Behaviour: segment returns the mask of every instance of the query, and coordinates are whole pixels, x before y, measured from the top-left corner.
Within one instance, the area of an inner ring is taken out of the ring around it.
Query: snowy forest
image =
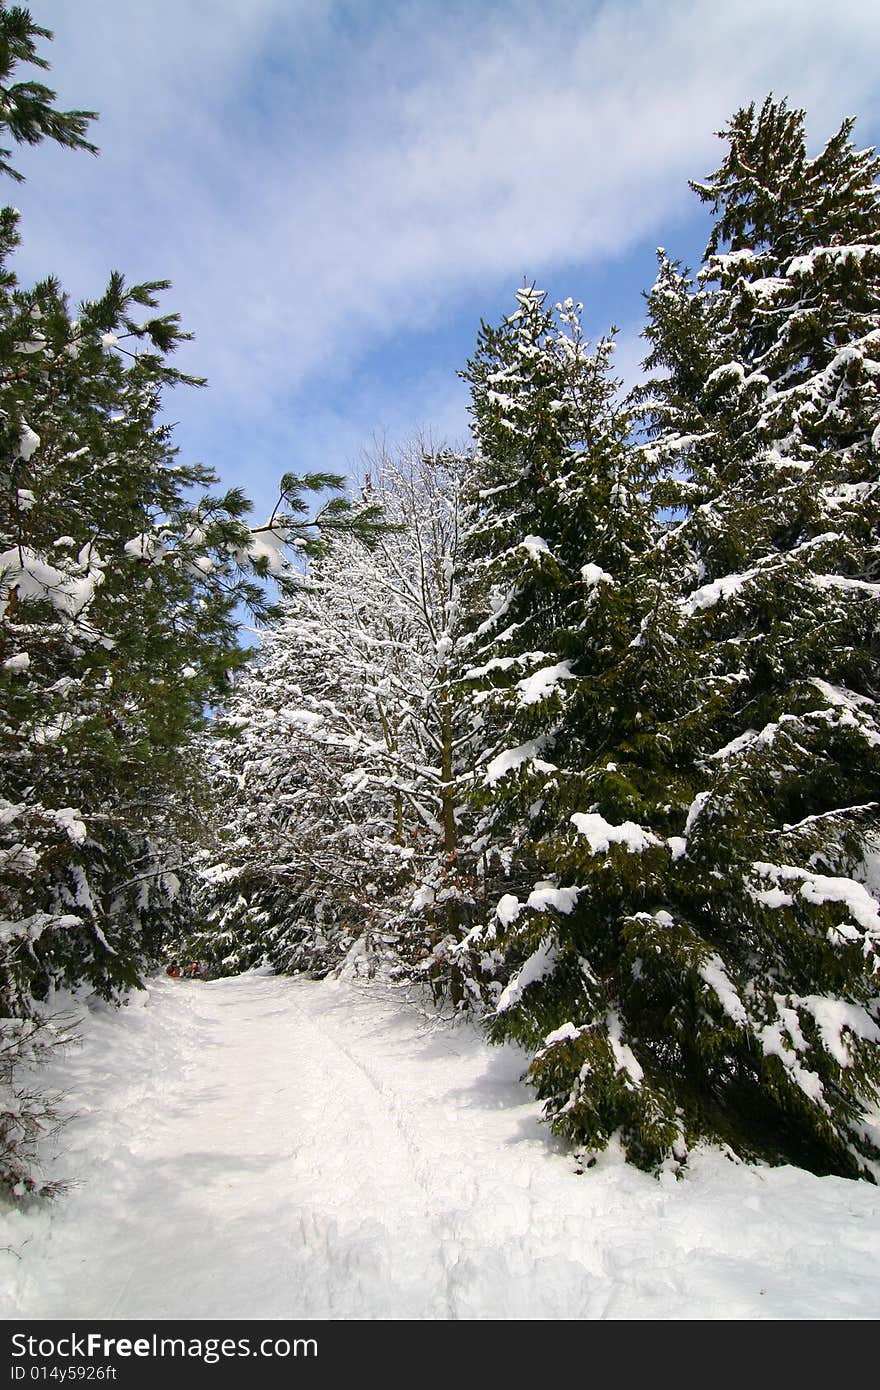
[[[215,979],[261,967],[320,979],[340,970],[421,988],[441,1020],[473,1019],[491,1043],[514,1042],[529,1053],[528,1080],[550,1126],[587,1168],[614,1140],[638,1169],[680,1173],[701,1143],[740,1159],[871,1181],[880,1179],[880,531],[880,160],[848,120],[810,155],[803,111],[776,93],[735,110],[720,133],[717,168],[690,183],[706,214],[707,248],[696,270],[662,250],[646,299],[645,381],[627,392],[615,372],[615,329],[593,323],[576,297],[553,303],[536,282],[513,286],[504,319],[480,325],[461,375],[469,390],[471,437],[464,447],[425,434],[403,447],[375,447],[356,481],[333,469],[280,476],[276,508],[263,522],[242,491],[180,456],[166,412],[172,394],[201,384],[175,366],[175,348],[188,337],[161,282],[130,284],[114,270],[102,297],[75,306],[55,277],[20,285],[11,264],[26,229],[11,205],[0,211],[0,443],[2,450],[0,900],[0,1179],[12,1202],[52,1191],[38,1160],[56,1103],[32,1079],[66,1039],[50,1003],[61,990],[121,1004],[173,959],[204,962]],[[0,2],[1,174],[14,187],[16,144],[58,141],[81,160],[96,148],[93,111],[62,111],[40,75],[51,36],[25,9]]]

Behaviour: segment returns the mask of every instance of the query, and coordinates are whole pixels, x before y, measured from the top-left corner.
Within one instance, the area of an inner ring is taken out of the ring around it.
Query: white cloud
[[[647,237],[674,242],[672,228],[692,205],[685,179],[709,172],[720,155],[711,133],[741,104],[773,90],[808,108],[811,133],[823,139],[851,108],[877,126],[880,17],[876,1],[736,0],[722,7],[709,0],[486,5],[419,4],[371,6],[303,0],[152,0],[148,6],[108,0],[43,0],[35,17],[57,30],[52,75],[64,103],[100,107],[101,162],[44,148],[27,157],[25,265],[37,275],[52,267],[81,291],[96,292],[109,266],[174,280],[174,305],[199,336],[192,367],[208,374],[227,414],[253,417],[295,405],[310,417],[309,393],[409,331],[440,327],[467,301],[477,322],[487,290],[565,265],[595,265]],[[331,414],[360,425],[365,410],[340,404]],[[418,424],[417,398],[398,407]],[[328,412],[323,402],[314,413],[312,431]]]

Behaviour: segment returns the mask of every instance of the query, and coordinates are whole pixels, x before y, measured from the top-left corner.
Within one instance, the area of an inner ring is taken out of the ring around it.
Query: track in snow
[[[120,1015],[101,1008],[87,1019],[84,1045],[66,1066],[66,1083],[80,1117],[64,1131],[57,1168],[81,1181],[49,1211],[0,1217],[1,1315],[34,1318],[335,1318],[869,1317],[880,1313],[880,1288],[874,1255],[880,1235],[880,1192],[867,1186],[797,1172],[738,1169],[713,1153],[697,1159],[687,1180],[658,1182],[625,1166],[613,1154],[584,1176],[538,1121],[538,1108],[519,1080],[524,1058],[513,1049],[488,1049],[471,1029],[432,1024],[400,995],[377,988],[252,974],[209,984],[157,980]]]

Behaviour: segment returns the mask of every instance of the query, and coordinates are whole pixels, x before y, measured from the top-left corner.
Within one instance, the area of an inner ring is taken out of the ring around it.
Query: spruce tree
[[[503,630],[496,642],[490,620],[476,630],[483,661],[469,673],[493,740],[475,796],[484,807],[490,918],[471,932],[467,945],[482,954],[494,1001],[488,1029],[495,1040],[511,1038],[537,1051],[529,1073],[555,1127],[584,1148],[600,1149],[619,1131],[631,1157],[650,1166],[680,1142],[682,1124],[657,1079],[640,1072],[624,1035],[656,1027],[656,1020],[640,1016],[630,953],[630,932],[653,907],[670,856],[665,842],[689,797],[686,752],[668,748],[662,729],[680,706],[682,671],[676,644],[676,616],[666,599],[662,557],[652,548],[656,530],[644,460],[628,443],[629,422],[611,372],[612,338],[590,350],[581,334],[578,308],[558,306],[555,320],[530,293],[526,337],[516,316],[494,333],[483,332],[477,359],[470,366],[477,434],[477,490],[471,535],[483,543],[482,570],[505,575]],[[517,412],[506,402],[498,431],[492,430],[499,333],[506,349],[513,343]],[[501,498],[507,531],[492,525]]]
[[[725,1137],[739,1152],[788,1159],[825,1172],[869,1175],[878,1150],[865,1121],[880,1075],[877,1016],[878,906],[872,894],[878,807],[877,533],[880,343],[880,160],[853,147],[849,120],[814,159],[806,151],[803,113],[770,99],[737,112],[722,136],[729,148],[719,170],[694,189],[716,216],[704,264],[695,280],[664,258],[649,304],[650,364],[666,370],[644,393],[652,461],[666,476],[658,495],[674,510],[660,543],[681,618],[681,650],[692,672],[685,708],[694,710],[696,791],[673,849],[675,868],[663,903],[669,938],[687,932],[694,967],[679,987],[692,1000],[675,1063],[688,1086],[676,1085],[689,1131]],[[682,718],[668,732],[674,745]]]
[[[552,774],[557,714],[564,704],[567,684],[573,679],[568,643],[572,603],[581,579],[580,514],[583,500],[574,441],[593,427],[582,391],[587,376],[601,372],[611,344],[602,344],[599,357],[590,363],[580,329],[578,305],[547,307],[545,292],[526,286],[517,293],[517,308],[498,328],[482,324],[475,355],[462,375],[470,385],[474,451],[467,481],[462,573],[469,630],[462,645],[471,662],[466,672],[480,752],[474,791],[475,805],[482,808],[486,868],[498,884],[529,879],[528,848],[532,833],[529,808],[548,774]]]

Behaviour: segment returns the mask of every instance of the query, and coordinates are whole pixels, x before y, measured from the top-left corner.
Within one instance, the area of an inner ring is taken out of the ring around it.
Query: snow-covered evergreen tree
[[[679,748],[685,725],[694,739],[695,793],[671,850],[673,864],[651,918],[632,938],[642,991],[652,973],[668,970],[668,1096],[681,1109],[686,1130],[727,1138],[736,1149],[853,1175],[868,1172],[878,1152],[864,1122],[880,1076],[876,846],[880,728],[877,721],[877,505],[880,410],[880,160],[853,147],[849,120],[815,159],[806,154],[803,114],[768,98],[763,107],[740,110],[722,134],[729,148],[719,171],[695,189],[717,218],[697,282],[665,259],[649,302],[650,365],[666,370],[644,393],[653,440],[648,456],[667,476],[659,496],[676,510],[659,545],[681,617],[680,647],[690,684],[681,714],[664,733]],[[646,1076],[655,1068],[660,1046],[645,1049],[630,1022],[628,1040]]]
[[[485,864],[491,876],[531,878],[528,847],[533,835],[531,808],[553,766],[552,760],[559,712],[573,674],[568,646],[574,610],[583,593],[580,535],[583,485],[576,463],[576,440],[593,426],[582,394],[587,377],[602,372],[611,344],[603,344],[591,362],[581,338],[577,308],[570,302],[553,313],[543,292],[527,286],[517,293],[517,308],[498,328],[482,325],[476,352],[463,376],[470,384],[475,449],[469,472],[462,571],[470,627],[464,643],[471,663],[464,675],[469,684],[480,748],[473,799],[484,808]]]
[[[477,479],[470,534],[478,586],[488,575],[495,618],[484,619],[473,632],[481,660],[470,671],[489,740],[475,794],[485,811],[483,826],[488,872],[488,919],[472,930],[466,946],[483,954],[494,1002],[489,1034],[539,1049],[530,1073],[556,1127],[580,1143],[601,1147],[615,1130],[623,1130],[633,1157],[648,1163],[678,1138],[678,1121],[643,1087],[640,1108],[629,1103],[630,1075],[621,1059],[630,1057],[620,1039],[628,1006],[627,925],[654,901],[677,805],[687,804],[685,756],[679,773],[658,731],[679,707],[683,679],[662,568],[653,546],[656,530],[643,458],[628,444],[629,420],[619,405],[611,367],[613,339],[602,340],[592,351],[580,332],[579,306],[558,306],[554,317],[534,291],[523,291],[519,311],[498,330],[484,331],[470,372],[477,441]]]
[[[529,753],[559,765],[541,768],[511,861],[521,869],[480,940],[501,946],[503,983],[490,1030],[539,1047],[530,1072],[555,1127],[588,1152],[618,1136],[630,1158],[645,1166],[681,1161],[695,1138],[721,1139],[742,1155],[791,1160],[822,1171],[869,1176],[878,1150],[866,1120],[880,1072],[878,1012],[877,785],[877,653],[878,259],[878,161],[852,148],[849,121],[814,161],[805,154],[802,114],[772,101],[737,114],[725,134],[731,150],[719,172],[697,190],[719,217],[697,282],[664,256],[650,302],[651,365],[665,371],[641,396],[652,445],[618,452],[631,495],[669,509],[656,518],[637,507],[641,528],[627,555],[594,561],[607,576],[597,593],[618,596],[624,621],[569,608],[567,641],[538,642],[528,621],[539,609],[521,583],[524,611],[504,597],[505,640],[566,655],[572,675],[549,721],[534,726]],[[577,508],[585,561],[619,508],[597,487]],[[509,436],[537,431],[541,410],[514,412],[506,403]],[[601,479],[604,448],[594,432],[581,474]],[[509,564],[517,530],[508,528],[489,564]],[[516,497],[516,465],[508,473],[506,495]]]
[[[616,383],[610,375],[613,335],[591,349],[580,328],[581,307],[570,302],[548,310],[543,292],[527,288],[518,293],[518,310],[497,329],[483,328],[476,355],[464,376],[471,382],[475,440],[464,563],[472,627],[465,644],[474,661],[467,673],[483,744],[473,795],[485,810],[483,828],[487,868],[497,888],[528,890],[538,866],[533,846],[554,814],[549,807],[569,775],[582,715],[570,718],[573,697],[580,690],[584,661],[596,679],[639,630],[619,583],[622,572],[648,547],[651,522],[637,461],[624,447],[628,420],[615,404]],[[614,712],[603,694],[597,697],[607,719]],[[588,656],[582,632],[585,623],[593,633]]]

